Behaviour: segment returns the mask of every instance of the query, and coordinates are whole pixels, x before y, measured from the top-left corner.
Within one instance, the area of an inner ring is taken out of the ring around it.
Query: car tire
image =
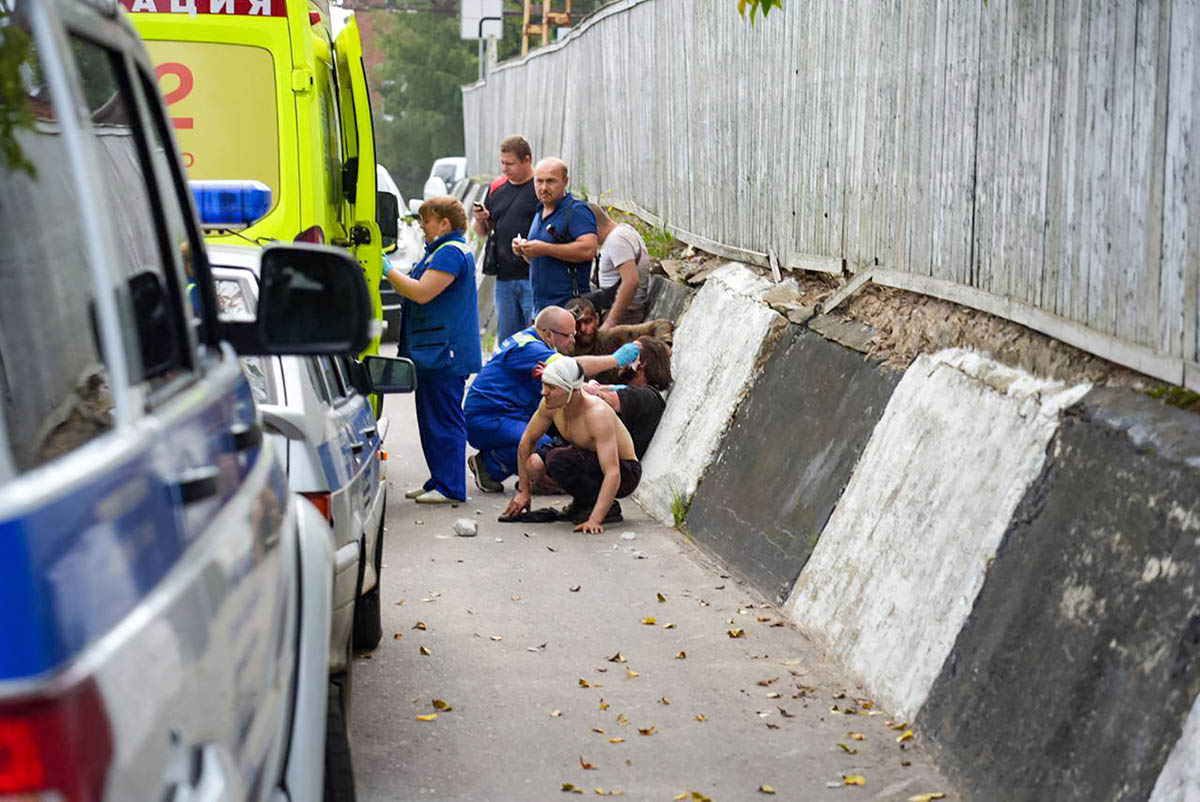
[[[349,668],[341,680],[331,678],[328,689],[326,720],[324,782],[323,802],[355,802],[356,794],[348,728],[348,716],[347,711],[350,692]]]
[[[358,597],[355,607],[353,625],[353,644],[355,651],[372,651],[378,646],[382,635],[381,608],[382,556],[384,533],[383,521],[381,517],[373,558],[377,580],[374,588]]]

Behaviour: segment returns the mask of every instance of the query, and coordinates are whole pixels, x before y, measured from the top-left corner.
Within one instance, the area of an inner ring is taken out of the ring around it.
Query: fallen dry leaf
[[[554,709],[548,714],[552,717],[562,717],[562,711],[558,709]]]
[[[614,737],[609,739],[608,738],[608,743],[613,744],[623,743],[624,739],[620,737]]]
[[[770,722],[766,722],[766,727],[772,730],[776,730],[780,729],[780,726],[776,724]]]
[[[852,755],[857,754],[857,750],[851,747],[844,743],[838,742],[838,747],[848,754]]]
[[[604,734],[604,730],[600,728],[592,728],[592,732],[599,734]]]
[[[694,717],[695,720],[699,722],[707,722],[707,717],[702,714],[696,714]]]
[[[730,629],[727,633],[730,638],[744,638],[744,631],[741,629]]]
[[[570,587],[569,586],[569,591],[572,592],[579,592],[581,588],[581,585],[575,585]]]
[[[415,720],[420,721],[424,721],[426,722],[436,720],[438,716],[435,712],[430,714],[421,714],[415,716]]]
[[[774,627],[784,627],[787,623],[783,620],[776,620],[769,626]]]
[[[664,630],[665,629],[672,629],[676,628],[676,624],[672,622],[669,622],[663,625]]]
[[[489,638],[493,641],[494,641],[498,642],[502,640],[502,636],[497,635],[493,635]]]
[[[915,736],[912,730],[905,730],[902,734],[896,737],[896,742],[901,743],[910,740]]]
[[[780,698],[781,694],[775,691],[771,691],[767,693],[766,692],[765,697],[773,699]]]
[[[579,687],[586,688],[592,687],[590,683],[585,679],[579,677],[578,682]]]
[[[770,678],[764,679],[757,681],[758,685],[766,687],[778,681],[779,677],[777,676]]]
[[[861,741],[865,740],[865,736],[861,733],[851,731],[846,733],[848,737],[856,741]]]
[[[605,659],[610,662],[619,663],[625,663],[626,659],[622,653],[618,652],[611,657]]]
[[[510,597],[512,601],[518,601],[522,598],[518,595],[515,595]]]
[[[843,781],[844,785],[853,786],[865,786],[866,782],[865,777],[861,775],[843,775]]]
[[[599,705],[599,709],[603,711],[608,709],[611,706],[601,698]]]
[[[427,630],[427,624],[422,621],[417,621],[411,629],[421,630],[423,631]]]
[[[640,672],[635,671],[627,667],[626,670],[626,676],[630,679],[635,678],[640,676]]]
[[[657,622],[654,617],[646,617],[641,620],[644,625],[655,625]]]
[[[885,722],[885,726],[886,726],[890,729],[899,731],[907,729],[908,725],[906,722],[900,722],[889,720]]]
[[[772,620],[770,616],[757,616],[756,621],[760,623],[764,623],[768,622]]]
[[[781,707],[777,707],[782,717],[788,718],[795,717],[794,714],[787,711]]]
[[[776,793],[775,789],[772,786],[763,784],[759,786],[758,790],[760,793],[772,795]]]
[[[419,648],[419,653],[422,655],[427,656],[431,655],[431,650],[424,646],[422,644]]]
[[[584,758],[580,755],[579,760],[581,767],[585,770],[595,770],[597,766],[584,760]]]
[[[563,782],[561,785],[561,790],[564,792],[583,793],[574,784],[567,782]]]
[[[432,704],[437,710],[445,712],[452,711],[453,707],[443,700],[439,699],[433,699]]]
[[[654,734],[656,730],[656,725],[652,725],[646,728],[638,728],[638,734],[645,736],[650,736]]]
[[[622,713],[618,715],[617,720],[618,724],[624,725],[629,723],[629,719],[625,716],[626,715]]]
[[[544,651],[548,643],[549,642],[545,642],[541,644],[536,646],[527,647],[527,651],[534,652]]]
[[[682,650],[675,655],[675,659],[686,659],[687,657],[686,651]]]
[[[394,633],[394,639],[400,639],[404,637],[403,633],[396,632],[398,633]]]
[[[908,802],[932,802],[932,800],[940,800],[945,798],[945,793],[939,792],[935,792],[931,793],[919,794],[908,797]]]
[[[671,704],[669,700],[665,697],[660,697],[660,699],[658,700],[660,704],[666,705],[670,705]]]
[[[401,600],[394,602],[395,607],[396,606],[401,606],[405,604],[405,600]]]
[[[660,603],[665,603],[667,599],[666,599],[665,595],[660,592],[656,593],[657,601]]]

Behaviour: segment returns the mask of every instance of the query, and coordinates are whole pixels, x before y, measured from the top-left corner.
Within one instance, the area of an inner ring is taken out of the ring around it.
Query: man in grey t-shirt
[[[598,283],[601,293],[593,294],[612,298],[610,310],[602,325],[602,329],[617,325],[640,323],[644,320],[649,276],[650,260],[643,237],[632,226],[613,222],[601,206],[590,202],[589,206],[596,218],[599,249]]]

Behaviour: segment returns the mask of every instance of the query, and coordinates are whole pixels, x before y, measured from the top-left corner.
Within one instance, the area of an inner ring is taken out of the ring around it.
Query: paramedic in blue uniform
[[[512,240],[513,252],[529,262],[534,314],[551,305],[564,306],[572,298],[590,292],[589,275],[598,247],[596,218],[586,203],[576,199],[566,190],[568,183],[567,165],[560,159],[549,157],[539,161],[534,169],[534,187],[540,206],[533,219],[528,238],[517,237]]]
[[[398,352],[412,359],[418,372],[415,399],[419,436],[430,476],[423,486],[405,494],[419,503],[445,503],[466,500],[465,456],[467,431],[462,405],[467,377],[481,368],[481,348],[474,258],[463,237],[468,220],[459,200],[446,196],[425,200],[418,211],[426,243],[425,255],[407,276],[384,261],[384,276],[402,296],[402,330]]]
[[[517,448],[529,420],[541,401],[541,369],[561,354],[570,354],[575,331],[574,315],[561,307],[549,306],[537,315],[533,325],[507,338],[475,378],[464,403],[468,442],[480,452],[467,459],[478,488],[484,492],[502,492],[505,478],[518,473]],[[640,347],[637,343],[628,343],[610,356],[589,356],[577,358],[587,376],[629,365],[637,359]],[[540,444],[551,444],[547,436]]]

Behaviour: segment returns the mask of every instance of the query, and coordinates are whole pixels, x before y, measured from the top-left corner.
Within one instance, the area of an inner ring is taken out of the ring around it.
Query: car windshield
[[[280,196],[279,141],[273,57],[267,49],[252,46],[210,42],[162,41],[146,42],[177,137],[183,162],[190,179],[259,180],[272,190],[272,209]]]

